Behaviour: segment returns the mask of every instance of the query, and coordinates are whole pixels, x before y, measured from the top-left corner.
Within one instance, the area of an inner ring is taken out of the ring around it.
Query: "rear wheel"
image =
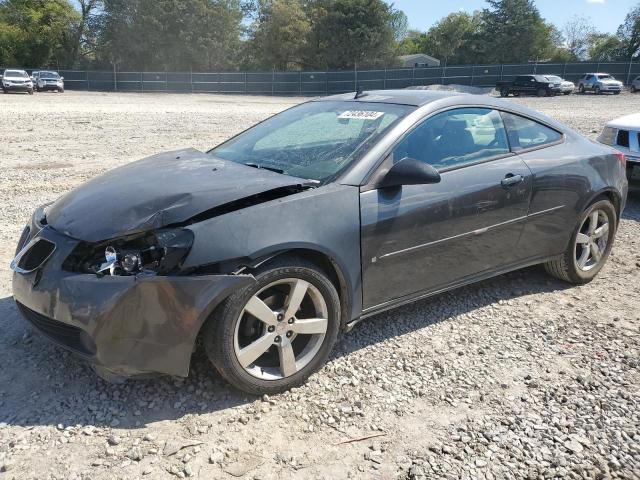
[[[616,91],[612,93],[614,93],[614,95],[618,95],[622,92],[618,91]]]
[[[508,97],[509,93],[509,89],[505,87],[503,87],[500,91],[500,92],[501,97]]]
[[[580,84],[578,90],[580,94],[584,94],[585,93],[585,89],[584,85]]]
[[[33,95],[34,94],[34,90],[33,89],[29,89],[28,92],[29,95]]]
[[[581,284],[587,283],[593,279],[605,264],[613,244],[617,225],[617,217],[615,209],[609,200],[601,200],[593,204],[582,213],[567,249],[561,257],[545,264],[545,268],[550,275],[570,283]]]
[[[542,88],[540,88],[539,90],[538,88],[537,95],[539,97],[543,97],[547,96],[548,93],[546,89]]]
[[[203,341],[209,359],[224,378],[235,387],[250,394],[268,394],[280,392],[301,384],[325,363],[337,338],[340,322],[340,301],[335,288],[324,272],[306,261],[291,258],[281,260],[254,273],[256,283],[237,292],[229,297],[205,326]]]

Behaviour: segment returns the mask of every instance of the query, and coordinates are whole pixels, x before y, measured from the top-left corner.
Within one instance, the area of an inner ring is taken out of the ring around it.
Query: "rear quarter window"
[[[561,133],[536,121],[510,113],[502,112],[502,113],[512,151],[519,151],[533,148],[537,148],[556,143],[562,139]]]

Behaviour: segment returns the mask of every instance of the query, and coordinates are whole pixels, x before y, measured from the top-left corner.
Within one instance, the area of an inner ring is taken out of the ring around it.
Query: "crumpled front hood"
[[[195,149],[189,149],[159,154],[119,167],[96,177],[63,196],[48,208],[46,218],[49,225],[58,231],[80,240],[95,242],[184,222],[205,211],[245,198],[275,189],[304,184],[305,180],[214,158]]]

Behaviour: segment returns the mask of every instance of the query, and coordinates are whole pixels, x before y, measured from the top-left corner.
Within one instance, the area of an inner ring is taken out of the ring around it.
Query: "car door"
[[[371,309],[403,297],[409,297],[428,291],[436,291],[451,285],[464,282],[481,273],[498,269],[511,261],[527,214],[531,189],[531,173],[520,157],[511,153],[500,114],[494,110],[483,108],[457,108],[436,114],[423,121],[400,140],[380,168],[378,175],[400,159],[408,157],[430,163],[441,173],[441,181],[435,184],[376,189],[370,186],[363,187],[361,194],[361,241],[364,309]]]

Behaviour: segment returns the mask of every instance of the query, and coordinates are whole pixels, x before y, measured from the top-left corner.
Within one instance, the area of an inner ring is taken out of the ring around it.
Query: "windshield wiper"
[[[251,167],[259,169],[264,169],[272,171],[281,174],[285,174],[284,170],[273,167],[268,166],[264,166],[253,163],[245,163],[245,165]]]

